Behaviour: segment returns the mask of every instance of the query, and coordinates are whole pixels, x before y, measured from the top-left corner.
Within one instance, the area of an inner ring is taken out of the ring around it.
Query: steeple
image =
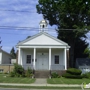
[[[48,24],[46,20],[41,20],[39,24],[39,32],[45,31],[44,32],[48,30],[47,26]]]

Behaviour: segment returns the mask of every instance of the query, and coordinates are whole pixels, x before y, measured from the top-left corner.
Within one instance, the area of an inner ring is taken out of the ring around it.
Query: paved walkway
[[[47,79],[44,78],[44,79],[39,78],[37,79],[36,80],[33,84],[47,84]]]

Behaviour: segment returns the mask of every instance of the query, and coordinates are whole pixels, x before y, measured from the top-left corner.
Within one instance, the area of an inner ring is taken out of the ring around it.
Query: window
[[[55,64],[59,64],[59,55],[55,55]]]
[[[31,55],[27,55],[26,63],[29,64],[31,63]]]
[[[0,73],[3,73],[3,69],[0,69]]]

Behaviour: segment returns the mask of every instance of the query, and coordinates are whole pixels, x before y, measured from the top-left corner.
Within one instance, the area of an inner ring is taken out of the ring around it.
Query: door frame
[[[48,53],[41,52],[37,53],[36,70],[49,70],[49,54]],[[43,55],[45,55],[45,57],[43,57]],[[42,60],[40,60],[40,56]],[[43,62],[43,60],[47,62]],[[42,56],[42,57],[41,56]],[[43,65],[44,65],[44,66]]]

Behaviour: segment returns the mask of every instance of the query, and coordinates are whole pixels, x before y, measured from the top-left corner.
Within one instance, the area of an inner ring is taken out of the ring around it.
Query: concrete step
[[[49,70],[45,70],[41,71],[42,70],[36,70],[35,73],[35,78],[49,78],[50,74],[50,71]]]

